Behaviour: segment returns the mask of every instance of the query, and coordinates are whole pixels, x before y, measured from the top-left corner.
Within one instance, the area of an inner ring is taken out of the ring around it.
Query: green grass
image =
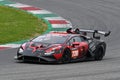
[[[32,15],[20,10],[13,8],[6,7],[4,6],[0,6],[0,44],[2,44],[12,42],[23,40],[28,39],[41,34],[47,29],[47,26],[44,21],[37,18]]]

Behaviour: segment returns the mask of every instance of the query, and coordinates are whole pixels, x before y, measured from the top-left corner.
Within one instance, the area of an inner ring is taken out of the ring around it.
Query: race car
[[[45,34],[39,36],[27,42],[26,42],[20,46],[17,52],[17,55],[13,58],[15,58],[15,60],[21,61],[25,62],[23,61],[41,62],[48,62],[63,63],[67,63],[71,62],[87,60],[91,59],[96,60],[102,60],[105,55],[106,49],[106,43],[102,40],[99,38],[101,37],[95,34],[101,34],[105,36],[106,37],[110,35],[110,31],[108,32],[101,31],[95,30],[89,30],[81,29],[75,28],[77,29],[68,28],[66,32],[52,32]],[[93,37],[89,37],[88,38],[87,33],[92,33],[93,35]]]

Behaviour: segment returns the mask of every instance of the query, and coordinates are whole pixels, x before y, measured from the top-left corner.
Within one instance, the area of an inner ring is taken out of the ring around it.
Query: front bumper
[[[37,62],[56,62],[57,60],[53,57],[55,56],[38,56],[40,57],[34,56],[30,56],[22,55],[18,55],[20,56],[15,56],[14,59],[17,60],[24,61]]]

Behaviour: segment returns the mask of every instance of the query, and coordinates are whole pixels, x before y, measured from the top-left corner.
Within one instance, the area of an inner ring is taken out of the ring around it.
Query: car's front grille
[[[25,61],[29,61],[38,62],[41,60],[37,57],[27,56],[23,56],[23,60]]]
[[[44,50],[38,50],[34,53],[41,55],[39,56],[43,56],[45,52]]]

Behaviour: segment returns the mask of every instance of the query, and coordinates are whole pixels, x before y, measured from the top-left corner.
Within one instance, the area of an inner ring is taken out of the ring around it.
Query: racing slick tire
[[[105,54],[105,46],[107,45],[103,44],[99,44],[97,49],[96,49],[94,58],[97,62],[98,61],[102,60]]]
[[[69,49],[65,49],[61,59],[57,62],[60,64],[62,64],[69,63],[71,60],[71,53]]]

